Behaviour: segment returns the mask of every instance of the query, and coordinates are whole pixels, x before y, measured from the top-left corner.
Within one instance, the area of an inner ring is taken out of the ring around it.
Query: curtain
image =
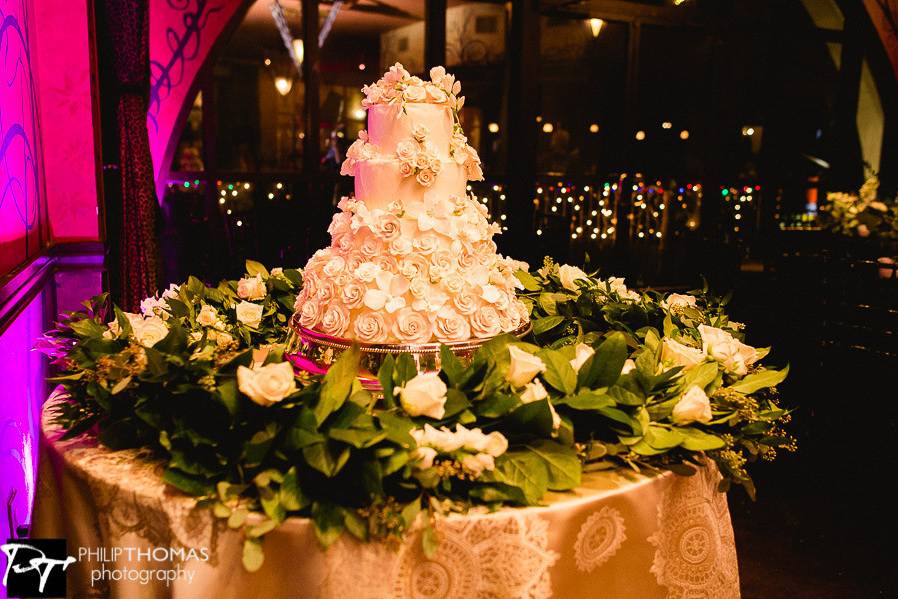
[[[158,252],[155,222],[158,209],[146,121],[149,90],[149,57],[148,0],[105,0],[106,29],[113,51],[112,63],[119,94],[116,111],[119,145],[119,160],[121,189],[120,226],[118,233],[118,289],[113,290],[123,308],[136,312],[142,299],[154,294],[157,289],[157,258]]]

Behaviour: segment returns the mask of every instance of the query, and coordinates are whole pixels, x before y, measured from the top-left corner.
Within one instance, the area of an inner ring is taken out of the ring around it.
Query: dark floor
[[[855,344],[840,347],[819,343],[833,309],[827,302],[833,292],[814,283],[796,283],[768,273],[745,274],[736,282],[736,295],[731,311],[735,319],[749,323],[749,342],[757,346],[773,345],[770,360],[776,364],[791,363],[790,377],[780,388],[785,404],[796,408],[792,430],[799,442],[799,453],[783,457],[774,464],[757,464],[753,471],[758,489],[758,500],[753,502],[740,490],[731,491],[729,499],[736,537],[744,599],[769,599],[898,597],[898,518],[893,478],[898,458],[898,388],[895,381],[898,363]],[[871,294],[869,305],[887,300],[881,294]],[[898,319],[898,311],[893,311],[891,325]]]

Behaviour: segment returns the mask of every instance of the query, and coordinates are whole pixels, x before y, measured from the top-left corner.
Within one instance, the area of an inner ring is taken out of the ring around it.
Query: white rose
[[[704,351],[699,349],[690,347],[669,338],[664,338],[662,342],[662,349],[661,356],[662,360],[687,369],[700,363],[705,359],[706,355]]]
[[[463,468],[475,478],[480,476],[484,470],[492,470],[495,468],[495,464],[493,456],[483,453],[477,453],[479,454],[467,455],[461,461]]]
[[[252,328],[257,328],[261,323],[263,308],[261,305],[252,303],[247,301],[241,301],[236,308],[236,316],[238,321]]]
[[[494,457],[497,457],[505,453],[508,447],[508,439],[498,431],[494,431],[484,437],[487,439],[480,450]]]
[[[270,275],[273,277],[279,277],[283,275],[283,268],[281,267],[275,267],[270,271]]]
[[[432,372],[428,373],[421,373],[417,375],[403,386],[398,388],[401,404],[406,413],[413,417],[422,415],[436,419],[442,418],[445,412],[444,406],[447,400],[447,388],[444,382],[439,378],[438,373]]]
[[[265,284],[260,274],[254,277],[246,278],[242,278],[238,281],[237,292],[238,296],[243,299],[254,300],[264,299],[267,292]]]
[[[576,282],[578,280],[588,280],[588,276],[584,271],[577,267],[568,265],[561,265],[559,268],[559,276],[562,286],[566,289],[573,291],[578,291],[579,288]]]
[[[523,403],[529,403],[547,398],[548,394],[546,390],[540,381],[537,379],[526,384],[524,392],[520,396]]]
[[[506,374],[506,380],[510,382],[514,387],[521,387],[527,384],[538,374],[546,370],[546,365],[541,359],[513,345],[509,345],[508,347],[511,358],[509,368]]]
[[[636,369],[636,365],[634,360],[628,358],[625,362],[622,368],[621,375],[625,375],[631,372]]]
[[[579,371],[582,366],[590,357],[594,355],[595,351],[593,348],[586,344],[582,343],[578,343],[575,347],[575,357],[569,362],[575,371]]]
[[[663,306],[668,309],[691,307],[696,307],[696,297],[683,294],[671,293],[662,303]]]
[[[673,422],[680,425],[685,425],[694,422],[709,423],[713,417],[709,400],[703,389],[694,384],[684,394],[673,408],[672,417]]]
[[[723,364],[728,371],[739,376],[747,374],[748,368],[760,358],[756,349],[737,340],[729,333],[721,329],[704,325],[699,325],[699,331],[702,337],[703,349],[708,355]]]
[[[163,320],[155,315],[140,322],[136,321],[132,321],[132,327],[135,337],[140,344],[146,347],[151,347],[166,337],[169,331]]]
[[[203,304],[199,313],[196,318],[197,323],[203,326],[214,326],[218,320],[218,316],[216,308],[207,304]]]
[[[433,447],[419,447],[413,452],[411,457],[417,462],[414,465],[415,468],[421,470],[426,470],[431,468],[438,453]]]
[[[237,372],[238,388],[254,402],[262,406],[269,406],[282,400],[297,390],[293,368],[289,362],[281,362],[266,365],[256,369],[251,369],[244,366],[239,366]]]

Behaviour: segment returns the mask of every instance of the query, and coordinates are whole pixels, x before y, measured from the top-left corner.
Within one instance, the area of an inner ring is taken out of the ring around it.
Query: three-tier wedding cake
[[[513,272],[528,265],[499,255],[492,237],[502,229],[488,221],[486,207],[466,195],[467,181],[483,179],[478,153],[468,143],[457,117],[465,99],[459,96],[461,84],[441,66],[430,70],[430,82],[411,76],[398,62],[377,82],[363,88],[369,126],[349,148],[341,173],[355,177],[355,198],[343,197],[330,225],[332,245],[315,253],[304,269],[304,284],[295,304],[300,326],[331,336],[366,343],[415,344],[483,339],[519,329],[528,321],[528,311],[514,293],[519,284]]]

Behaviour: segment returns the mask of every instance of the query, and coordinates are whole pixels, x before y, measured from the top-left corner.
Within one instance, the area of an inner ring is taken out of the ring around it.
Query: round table
[[[576,491],[548,496],[543,507],[516,508],[440,518],[436,526],[440,548],[431,559],[422,554],[420,533],[412,534],[398,547],[357,542],[345,535],[327,550],[321,550],[309,520],[292,517],[264,541],[265,563],[256,574],[242,568],[242,538],[190,498],[161,482],[161,466],[139,450],[111,451],[87,436],[64,441],[48,410],[59,397],[51,398],[43,410],[40,470],[32,531],[34,538],[67,538],[68,552],[79,560],[69,568],[68,588],[73,597],[280,598],[434,599],[441,598],[604,598],[705,597],[717,599],[739,596],[737,557],[726,497],[716,491],[717,471],[709,466],[690,478],[669,473],[647,476],[619,471],[588,472]]]

